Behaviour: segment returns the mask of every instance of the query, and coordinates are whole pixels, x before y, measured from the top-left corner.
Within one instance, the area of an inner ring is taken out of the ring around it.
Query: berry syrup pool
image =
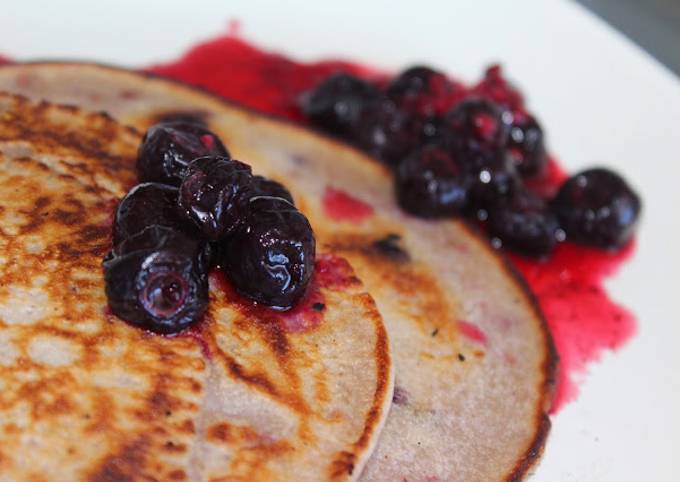
[[[577,381],[585,372],[588,363],[599,359],[604,350],[616,350],[634,335],[636,326],[634,316],[623,307],[610,299],[604,288],[604,280],[615,273],[620,264],[630,256],[635,246],[633,242],[619,252],[614,253],[563,243],[547,260],[535,261],[515,256],[511,257],[536,297],[544,313],[560,357],[557,391],[553,407],[553,413],[577,396]],[[325,61],[305,64],[295,62],[283,56],[262,51],[233,36],[225,36],[197,46],[176,62],[150,67],[150,71],[202,87],[254,109],[305,124],[297,103],[303,92],[314,87],[327,76],[340,70],[375,80],[383,80],[384,75],[368,67],[341,61]],[[521,94],[513,90],[501,90],[482,81],[466,91],[496,99],[504,95],[511,102],[521,102]],[[553,158],[546,178],[540,188],[551,190],[566,176]]]

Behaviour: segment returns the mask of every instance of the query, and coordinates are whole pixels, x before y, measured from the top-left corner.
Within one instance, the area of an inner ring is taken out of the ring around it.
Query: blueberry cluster
[[[252,173],[250,166],[233,159],[218,137],[202,126],[185,122],[167,122],[150,127],[140,147],[137,165],[140,184],[131,189],[118,205],[113,226],[113,249],[104,261],[106,292],[110,308],[114,314],[137,326],[159,333],[169,334],[178,332],[200,319],[208,307],[208,271],[218,264],[239,292],[255,301],[280,310],[290,309],[304,294],[314,271],[315,239],[307,218],[295,207],[292,196],[283,185]]]
[[[420,217],[437,218],[464,216],[482,224],[495,244],[534,258],[546,256],[564,239],[606,249],[618,249],[631,238],[640,211],[640,199],[620,176],[606,169],[593,169],[582,172],[567,180],[553,199],[547,199],[525,185],[540,183],[548,167],[543,131],[536,119],[524,109],[521,95],[503,79],[498,67],[489,68],[482,82],[471,90],[450,81],[443,73],[424,66],[416,66],[406,70],[384,85],[375,85],[352,75],[340,73],[331,76],[302,98],[301,107],[307,119],[314,125],[355,145],[392,168],[395,176],[395,191],[398,202],[405,211]]]

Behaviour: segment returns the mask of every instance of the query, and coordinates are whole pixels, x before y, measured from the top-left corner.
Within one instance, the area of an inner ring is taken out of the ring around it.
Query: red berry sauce
[[[304,297],[291,309],[284,312],[278,311],[245,298],[238,294],[220,269],[213,270],[210,274],[211,284],[219,288],[226,296],[228,300],[236,304],[240,312],[251,318],[267,323],[277,323],[286,333],[299,333],[312,330],[319,326],[323,320],[327,308],[325,298],[321,290],[342,290],[357,280],[349,263],[343,258],[331,255],[323,254],[317,257],[315,264],[315,274]]]
[[[374,210],[370,205],[356,198],[341,190],[338,190],[331,187],[327,187],[322,200],[324,211],[330,218],[336,221],[345,221],[355,223],[359,223],[372,216]]]
[[[635,321],[631,314],[609,298],[602,284],[633,251],[632,244],[617,255],[563,243],[549,260],[539,262],[512,257],[535,294],[545,314],[561,359],[558,390],[554,411],[576,396],[575,380],[590,362],[599,358],[604,349],[618,349],[635,333]],[[301,93],[313,87],[331,73],[342,70],[376,80],[384,80],[387,76],[370,68],[342,61],[327,61],[303,64],[295,62],[283,56],[262,51],[233,36],[225,36],[197,46],[176,62],[152,67],[151,71],[197,85],[258,110],[304,123],[296,103]],[[491,66],[479,83],[466,89],[456,82],[457,99],[466,92],[484,96],[509,107],[515,115],[525,115],[524,102],[520,92],[507,82],[498,66]],[[566,174],[553,159],[546,175],[531,188],[551,195]],[[343,196],[330,192],[329,212],[355,220],[354,208],[345,210]]]
[[[516,265],[522,273],[540,303],[554,340],[560,358],[559,379],[552,409],[554,413],[566,403],[576,398],[578,377],[584,375],[588,362],[598,360],[604,349],[616,350],[635,334],[636,324],[634,315],[610,298],[603,287],[605,278],[615,273],[620,264],[630,256],[634,249],[634,241],[616,254],[566,243],[561,244],[546,262],[529,261],[518,256],[511,256]]]
[[[487,341],[487,338],[484,332],[483,332],[475,325],[460,319],[457,323],[458,329],[462,336],[472,341],[485,345]]]
[[[303,92],[315,86],[329,75],[340,70],[374,78],[380,77],[372,69],[341,61],[327,61],[310,64],[297,63],[281,55],[262,51],[233,36],[226,36],[196,46],[177,62],[155,66],[149,69],[156,73],[184,81],[193,85],[199,86],[254,109],[300,121],[304,120],[297,106],[297,98]]]

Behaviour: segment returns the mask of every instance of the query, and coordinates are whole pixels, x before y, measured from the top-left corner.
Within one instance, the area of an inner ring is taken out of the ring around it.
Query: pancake
[[[374,298],[385,321],[395,356],[396,381],[393,405],[378,444],[360,479],[366,481],[497,481],[522,479],[541,455],[550,424],[546,413],[551,400],[556,360],[551,338],[536,303],[509,263],[461,221],[427,221],[411,217],[399,210],[394,200],[390,173],[383,166],[348,146],[285,121],[267,117],[179,83],[140,73],[90,64],[40,63],[0,67],[0,88],[39,98],[75,104],[90,110],[105,110],[122,122],[143,129],[161,119],[184,117],[199,118],[220,135],[235,157],[251,163],[257,171],[286,183],[315,228],[319,246],[345,255]]]
[[[110,247],[111,219],[118,199],[135,183],[134,163],[141,134],[118,123],[108,116],[2,94],[0,98],[0,375],[0,481],[321,481],[355,481],[373,448],[391,402],[393,381],[391,353],[385,327],[374,303],[346,261],[330,249],[321,250],[311,294],[324,305],[322,313],[299,311],[284,315],[272,315],[271,310],[256,309],[236,296],[219,272],[211,273],[210,311],[198,326],[179,336],[165,337],[144,332],[113,316],[107,308],[101,262]]]

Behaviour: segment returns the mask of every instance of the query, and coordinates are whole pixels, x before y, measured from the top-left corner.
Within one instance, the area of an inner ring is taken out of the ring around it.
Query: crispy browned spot
[[[142,437],[134,442],[124,446],[119,452],[106,458],[101,465],[88,479],[92,482],[131,482],[136,480],[147,456],[147,451],[149,447],[149,443],[147,439]]]

